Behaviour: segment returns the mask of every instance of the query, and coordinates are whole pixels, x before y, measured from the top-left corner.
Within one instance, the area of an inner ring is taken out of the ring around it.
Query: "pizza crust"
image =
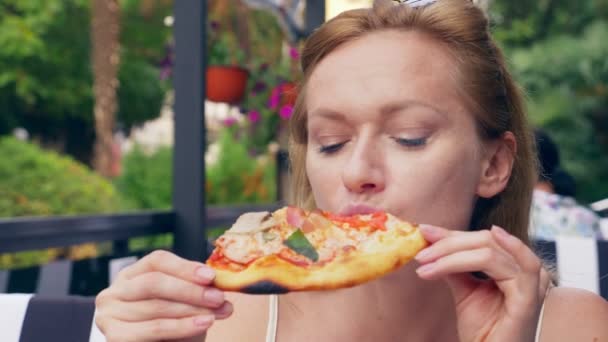
[[[234,291],[257,294],[283,293],[293,291],[327,290],[354,286],[380,277],[402,266],[412,259],[420,250],[428,245],[418,229],[410,226],[405,236],[404,230],[396,229],[382,234],[382,238],[368,243],[364,251],[357,250],[338,256],[330,262],[323,264],[316,264],[306,267],[297,266],[275,255],[266,256],[256,260],[245,269],[237,272],[214,267],[216,274],[214,283],[215,287],[227,291]]]

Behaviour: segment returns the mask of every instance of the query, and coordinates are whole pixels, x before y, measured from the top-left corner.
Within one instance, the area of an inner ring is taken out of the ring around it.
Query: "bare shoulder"
[[[545,310],[541,335],[541,341],[604,341],[608,340],[608,326],[605,321],[608,321],[608,302],[601,297],[588,291],[579,289],[563,287],[557,287],[549,291],[548,298],[546,299]]]
[[[213,325],[208,331],[206,340],[207,342],[230,341],[263,341],[265,337],[269,306],[269,296],[249,295],[244,294],[227,292],[226,297],[233,305],[234,309],[233,314],[228,319],[215,321]]]

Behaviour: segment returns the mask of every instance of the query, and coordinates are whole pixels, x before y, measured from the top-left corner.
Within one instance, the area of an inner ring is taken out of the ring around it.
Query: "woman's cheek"
[[[335,197],[341,184],[340,175],[339,170],[336,170],[336,161],[309,155],[307,158],[306,168],[307,174],[312,190],[316,205],[325,210],[335,210],[334,205],[331,204],[331,199]]]
[[[477,173],[478,168],[470,167],[455,167],[461,162],[471,162],[457,153],[442,153],[431,158],[420,158],[420,160],[395,160],[399,165],[392,165],[391,179],[392,181],[387,190],[391,207],[395,208],[405,219],[423,223],[427,223],[456,228],[467,226],[472,210],[475,194]]]

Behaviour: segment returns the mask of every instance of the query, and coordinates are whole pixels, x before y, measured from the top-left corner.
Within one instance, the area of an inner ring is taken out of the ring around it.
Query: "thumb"
[[[462,303],[477,289],[481,286],[487,286],[486,283],[476,279],[469,273],[459,273],[457,274],[452,274],[445,277],[446,282],[452,294],[454,301],[456,308]]]

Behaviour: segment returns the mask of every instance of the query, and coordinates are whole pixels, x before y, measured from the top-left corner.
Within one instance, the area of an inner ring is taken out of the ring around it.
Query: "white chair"
[[[94,298],[90,297],[68,296],[56,296],[52,297],[28,294],[0,294],[0,342],[37,342],[41,341],[50,342],[59,341],[64,342],[106,342],[94,323]]]

